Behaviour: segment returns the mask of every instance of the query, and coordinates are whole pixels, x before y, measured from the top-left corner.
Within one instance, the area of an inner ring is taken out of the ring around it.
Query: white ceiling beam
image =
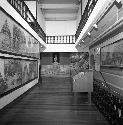
[[[76,17],[69,17],[65,18],[45,18],[45,21],[69,21],[76,20]]]
[[[52,14],[46,13],[45,16],[45,18],[63,18],[72,17],[76,17],[76,14],[75,13],[67,14]]]
[[[76,13],[77,15],[78,10],[74,9],[44,9],[43,12],[46,13],[57,13],[61,14],[61,13],[65,14]]]
[[[39,4],[40,6],[40,8],[45,9],[64,9],[62,8],[67,9],[78,9],[80,7],[78,5],[74,4]]]

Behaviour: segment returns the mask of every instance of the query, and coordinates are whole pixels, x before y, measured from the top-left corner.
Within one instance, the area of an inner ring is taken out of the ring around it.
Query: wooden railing
[[[39,36],[40,37],[44,40],[45,43],[46,40],[46,35],[42,29],[33,15],[26,4],[25,4],[24,0],[7,0],[12,6],[21,16],[34,30]]]
[[[46,43],[49,44],[75,44],[75,35],[68,35],[64,36],[46,36]]]
[[[87,21],[95,6],[98,0],[88,0],[88,1],[83,14],[81,18],[80,22],[75,35],[75,40],[77,40],[79,36]]]

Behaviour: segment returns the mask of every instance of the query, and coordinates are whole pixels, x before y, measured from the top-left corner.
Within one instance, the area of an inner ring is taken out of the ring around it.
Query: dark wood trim
[[[20,60],[33,61],[38,61],[36,60],[24,59],[20,58],[8,57],[4,56],[0,56],[0,58],[5,59],[9,59]]]
[[[27,60],[31,60],[31,59],[35,60],[40,59],[35,57],[29,56],[25,56],[27,55],[18,54],[13,52],[3,51],[5,50],[0,50],[0,53],[4,54],[13,55],[16,57],[17,56],[21,56],[23,59],[23,57],[30,58]],[[5,55],[4,57],[6,57]],[[8,56],[7,58],[9,58]]]
[[[38,7],[38,1],[36,0],[36,19],[37,21],[37,17],[38,9],[37,11]]]
[[[81,19],[82,17],[82,0],[81,1],[80,5],[81,3]]]
[[[95,7],[98,0],[94,1],[96,0],[92,0],[92,2],[90,5],[91,0],[88,0],[88,1],[84,10],[84,12],[81,17],[81,19],[79,23],[79,25],[76,31],[75,38],[75,40],[77,40],[79,36],[87,21],[94,8]]]

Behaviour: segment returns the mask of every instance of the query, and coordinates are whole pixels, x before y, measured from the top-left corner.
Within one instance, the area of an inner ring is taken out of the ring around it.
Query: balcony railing
[[[46,36],[46,43],[49,44],[75,44],[75,35],[68,35],[64,36]]]
[[[95,6],[98,0],[88,0],[88,1],[83,14],[81,18],[80,22],[75,35],[75,39],[77,40],[79,36],[87,21]]]
[[[33,29],[39,36],[40,37],[44,40],[45,43],[46,40],[46,35],[42,29],[33,15],[26,4],[25,4],[24,0],[7,0],[12,6],[21,16]]]

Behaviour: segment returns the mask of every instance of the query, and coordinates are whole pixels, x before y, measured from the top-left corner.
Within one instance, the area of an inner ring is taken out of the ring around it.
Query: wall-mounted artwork
[[[4,93],[7,89],[8,88],[5,80],[4,73],[4,59],[0,59],[0,94]]]
[[[121,41],[118,41],[112,44],[106,46],[102,48],[101,49],[101,66],[114,67],[123,67],[123,40],[119,40]]]
[[[7,86],[8,90],[9,90],[16,87],[17,86],[21,85],[22,83],[22,66],[20,60],[8,59],[3,60],[5,61],[4,65],[4,69],[5,79]]]
[[[33,39],[32,43],[33,41],[33,47],[31,49],[32,53],[31,51],[31,54],[35,55],[33,56],[39,58],[40,57],[39,53],[40,49],[39,51],[39,45],[40,45],[38,41],[35,39]]]
[[[27,83],[32,80],[36,79],[38,76],[38,62],[34,60],[26,60],[18,59],[10,58],[12,59],[6,58],[2,58],[1,56],[0,61],[0,96],[7,92],[8,92],[14,89]]]
[[[29,78],[31,79],[35,79],[33,78],[38,77],[38,70],[37,72],[38,66],[36,61],[31,61],[29,65]]]
[[[29,63],[31,62],[23,60],[22,67],[22,71],[23,83],[28,82],[30,80],[29,73]]]
[[[2,20],[0,20],[0,50],[3,50],[8,52],[12,52],[25,55],[29,56],[36,57],[38,58],[37,54],[39,53],[39,41],[36,39],[26,30],[19,24],[9,15],[1,8],[0,9],[0,17],[2,17]]]

